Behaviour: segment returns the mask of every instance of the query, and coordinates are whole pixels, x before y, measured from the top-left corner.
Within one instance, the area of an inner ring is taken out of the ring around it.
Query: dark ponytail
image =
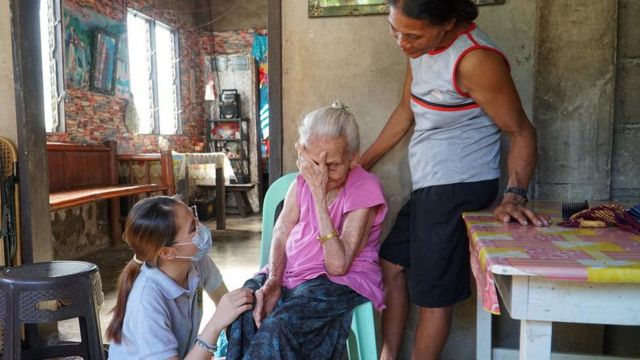
[[[405,16],[416,19],[425,20],[434,25],[440,25],[452,19],[468,22],[474,21],[478,15],[477,6],[470,0],[388,0],[390,5],[395,8],[399,7]]]
[[[127,301],[143,262],[145,262],[150,266],[156,266],[157,257],[161,248],[172,245],[178,230],[175,218],[175,207],[179,202],[176,198],[164,196],[158,196],[144,199],[135,204],[128,215],[123,236],[134,252],[134,258],[127,263],[119,276],[117,283],[118,293],[116,303],[112,311],[113,317],[106,330],[106,338],[115,343],[122,343],[122,331]]]
[[[112,310],[113,316],[106,330],[106,338],[109,340],[119,344],[122,340],[122,331],[127,300],[136,278],[137,278],[141,266],[133,261],[135,260],[130,260],[122,271],[117,281],[116,287],[118,290],[116,304]]]

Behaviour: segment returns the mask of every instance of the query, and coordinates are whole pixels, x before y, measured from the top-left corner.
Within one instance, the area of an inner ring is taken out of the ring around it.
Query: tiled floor
[[[261,223],[261,215],[253,215],[246,218],[235,216],[227,217],[227,230],[215,230],[215,220],[203,222],[213,230],[213,247],[209,254],[219,268],[228,289],[234,289],[239,287],[258,270]],[[98,265],[101,274],[105,296],[105,303],[100,312],[101,326],[103,334],[111,318],[111,310],[115,304],[116,296],[115,285],[118,275],[125,263],[131,259],[133,253],[126,247],[104,249],[78,260],[90,261]],[[77,318],[59,323],[59,332],[61,340],[79,340],[80,337]],[[205,295],[204,314],[202,324],[212,315],[215,308],[214,304]]]

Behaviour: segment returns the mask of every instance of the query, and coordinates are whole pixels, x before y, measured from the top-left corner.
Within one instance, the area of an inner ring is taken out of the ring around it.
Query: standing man
[[[414,129],[408,151],[413,190],[410,199],[399,212],[394,228],[380,250],[387,309],[382,314],[383,359],[397,359],[405,327],[410,299],[420,309],[411,359],[438,359],[449,335],[453,305],[471,296],[469,253],[465,227],[461,217],[462,212],[483,209],[493,202],[498,190],[500,137],[503,130],[510,136],[511,144],[508,159],[508,184],[502,201],[495,211],[496,217],[503,222],[516,221],[523,225],[547,226],[549,219],[526,208],[527,190],[536,162],[536,134],[523,109],[505,57],[490,38],[476,26],[477,9],[471,0],[390,0],[389,28],[398,45],[409,58],[402,98],[377,139],[363,155],[360,163],[368,170],[386,153],[398,143],[413,125]]]

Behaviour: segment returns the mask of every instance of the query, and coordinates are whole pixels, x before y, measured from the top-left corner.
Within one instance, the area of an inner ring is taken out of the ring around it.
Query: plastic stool
[[[3,269],[0,273],[0,319],[4,342],[2,359],[38,359],[69,356],[81,356],[85,359],[104,359],[103,347],[99,319],[99,308],[104,301],[100,276],[96,265],[88,262],[72,261],[53,261]],[[21,324],[51,323],[72,318],[79,318],[81,337],[81,343],[73,342],[35,349],[21,349]]]

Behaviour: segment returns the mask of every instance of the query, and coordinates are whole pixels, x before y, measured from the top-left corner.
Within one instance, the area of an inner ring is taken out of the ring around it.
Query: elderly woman
[[[370,299],[377,310],[384,308],[382,283],[378,255],[381,227],[387,208],[378,179],[357,165],[359,142],[358,126],[352,114],[337,102],[333,105],[313,111],[304,118],[299,128],[298,156],[297,163],[300,173],[289,189],[285,199],[283,209],[275,225],[269,263],[262,272],[245,283],[245,287],[255,290],[256,304],[253,312],[248,311],[232,324],[229,334],[229,351],[226,359],[340,359],[344,352],[354,307]]]

